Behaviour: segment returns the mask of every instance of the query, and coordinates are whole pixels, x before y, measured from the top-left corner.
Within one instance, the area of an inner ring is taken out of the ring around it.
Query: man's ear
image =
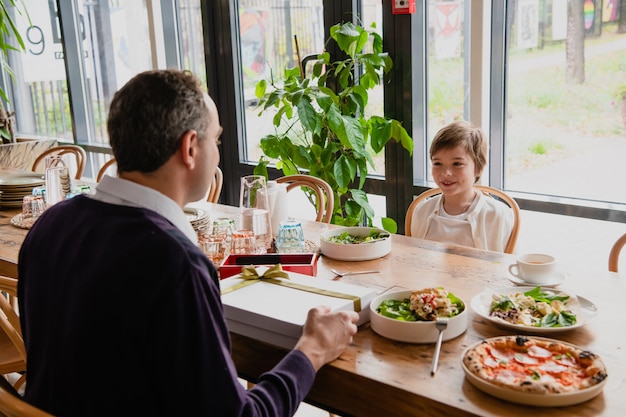
[[[197,149],[197,144],[198,138],[196,130],[189,130],[183,134],[181,139],[180,146],[181,157],[184,164],[190,169],[194,169],[198,150]]]

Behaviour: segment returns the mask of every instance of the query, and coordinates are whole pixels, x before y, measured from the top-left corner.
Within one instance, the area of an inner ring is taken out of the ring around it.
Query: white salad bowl
[[[324,256],[338,260],[347,261],[365,261],[380,258],[388,254],[391,250],[391,235],[383,229],[372,227],[343,227],[326,231],[320,235],[320,250]],[[343,233],[347,233],[353,236],[369,236],[372,231],[375,231],[386,234],[387,236],[370,242],[354,243],[337,243],[329,241],[330,238],[341,235]]]
[[[383,294],[373,299],[370,305],[370,316],[371,328],[378,334],[386,338],[397,341],[411,343],[436,343],[439,332],[435,325],[435,321],[417,321],[411,322],[398,320],[386,317],[377,312],[378,308],[383,301],[390,300],[402,300],[411,296],[412,290],[402,290]],[[461,300],[465,306],[464,310],[458,315],[450,318],[447,328],[443,331],[443,342],[457,337],[466,331],[468,324],[468,307],[465,301]]]

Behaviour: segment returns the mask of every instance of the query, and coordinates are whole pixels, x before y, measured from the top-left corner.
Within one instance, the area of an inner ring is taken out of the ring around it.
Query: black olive
[[[526,337],[522,336],[516,336],[516,338],[515,340],[517,345],[520,346],[524,346],[527,341],[528,343],[528,339]]]

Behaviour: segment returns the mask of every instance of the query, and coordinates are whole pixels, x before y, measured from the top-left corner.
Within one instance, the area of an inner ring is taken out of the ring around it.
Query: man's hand
[[[311,309],[308,313],[307,321],[304,326],[302,335],[295,347],[295,349],[301,350],[310,360],[316,372],[324,365],[340,356],[342,353],[352,341],[353,335],[357,333],[357,328],[356,324],[359,318],[358,313],[351,311],[342,311],[330,312],[330,308],[325,306],[319,306]]]

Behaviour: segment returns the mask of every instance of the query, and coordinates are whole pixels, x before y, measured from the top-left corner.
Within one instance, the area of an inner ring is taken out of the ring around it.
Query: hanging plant
[[[390,140],[398,142],[412,155],[413,140],[400,122],[377,115],[367,116],[365,111],[369,98],[368,91],[379,85],[383,76],[391,70],[393,63],[388,54],[382,51],[382,38],[375,32],[351,23],[344,23],[331,26],[330,37],[346,55],[347,59],[330,61],[330,54],[326,52],[319,55],[309,76],[303,76],[299,67],[284,70],[284,82],[261,80],[256,84],[256,95],[259,99],[260,114],[270,109],[276,112],[273,118],[275,132],[262,138],[259,144],[264,155],[255,169],[255,174],[267,176],[267,165],[273,162],[286,175],[305,173],[325,180],[333,189],[335,201],[332,223],[347,226],[365,224],[370,226],[375,215],[363,187],[370,167],[374,168],[373,155],[379,154]],[[391,218],[382,218],[383,227],[394,234],[397,230],[397,223]],[[355,78],[357,70],[362,74]],[[336,90],[330,87],[337,84]]]

